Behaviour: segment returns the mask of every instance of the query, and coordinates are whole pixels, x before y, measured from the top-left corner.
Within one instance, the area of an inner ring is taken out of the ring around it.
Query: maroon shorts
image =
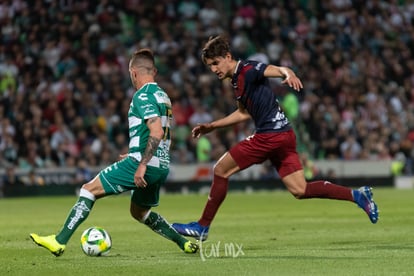
[[[275,133],[259,133],[248,137],[230,149],[229,152],[241,170],[249,167],[254,164],[259,164],[269,159],[277,171],[281,178],[301,169],[302,167],[296,148],[296,137],[293,130],[288,130],[290,131]]]

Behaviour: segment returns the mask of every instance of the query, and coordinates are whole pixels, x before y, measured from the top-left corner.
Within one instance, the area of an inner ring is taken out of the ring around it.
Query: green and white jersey
[[[147,83],[137,91],[135,93],[132,99],[128,113],[129,129],[130,142],[129,143],[129,155],[139,161],[141,161],[142,155],[145,151],[148,139],[150,133],[145,121],[150,118],[156,117],[160,117],[164,131],[164,136],[160,143],[156,152],[148,164],[147,165],[164,169],[169,169],[170,157],[169,151],[171,142],[170,131],[172,116],[171,102],[169,96],[159,87],[157,83]]]

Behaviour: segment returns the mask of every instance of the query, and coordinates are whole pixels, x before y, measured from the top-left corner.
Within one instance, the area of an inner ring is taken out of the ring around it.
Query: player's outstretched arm
[[[269,77],[284,78],[284,79],[281,84],[286,84],[290,87],[297,91],[300,91],[303,87],[303,85],[301,81],[291,69],[287,67],[271,65],[268,65],[264,71],[264,75],[265,77]]]
[[[202,123],[204,124],[199,124],[192,129],[192,137],[195,138],[199,138],[201,135],[206,134],[214,130],[214,128],[211,123]]]
[[[245,121],[251,118],[250,114],[241,106],[238,101],[238,109],[224,118],[208,123],[200,124],[194,127],[192,131],[192,137],[195,138],[199,138],[201,135],[206,134],[212,131],[217,128],[220,128],[230,126],[240,122]]]

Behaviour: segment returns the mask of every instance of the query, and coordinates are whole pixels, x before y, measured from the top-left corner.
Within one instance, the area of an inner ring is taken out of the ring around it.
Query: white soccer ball
[[[87,229],[82,233],[81,238],[81,247],[84,253],[89,256],[103,256],[108,254],[111,248],[112,244],[111,238],[108,232],[102,228],[94,226],[96,227],[91,227]]]

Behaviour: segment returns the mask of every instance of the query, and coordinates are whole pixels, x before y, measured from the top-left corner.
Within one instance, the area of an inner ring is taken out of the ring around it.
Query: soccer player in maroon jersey
[[[232,56],[228,42],[222,35],[209,39],[202,51],[202,60],[217,77],[222,80],[230,77],[237,101],[237,110],[225,117],[209,123],[200,124],[193,128],[192,133],[193,138],[197,138],[216,129],[230,126],[251,119],[255,122],[255,133],[233,147],[218,160],[214,167],[214,175],[208,199],[201,217],[198,221],[186,224],[174,223],[173,227],[181,234],[203,240],[207,239],[209,228],[220,206],[227,194],[229,177],[234,174],[253,165],[269,160],[277,171],[288,191],[298,199],[321,198],[351,201],[355,203],[366,212],[371,222],[375,224],[378,220],[378,208],[372,197],[372,187],[364,186],[355,190],[326,181],[322,180],[306,182],[303,169],[296,148],[296,136],[290,124],[269,84],[269,78],[283,78],[282,84],[285,84],[297,91],[301,90],[303,86],[301,81],[290,68],[248,60],[237,60]]]

